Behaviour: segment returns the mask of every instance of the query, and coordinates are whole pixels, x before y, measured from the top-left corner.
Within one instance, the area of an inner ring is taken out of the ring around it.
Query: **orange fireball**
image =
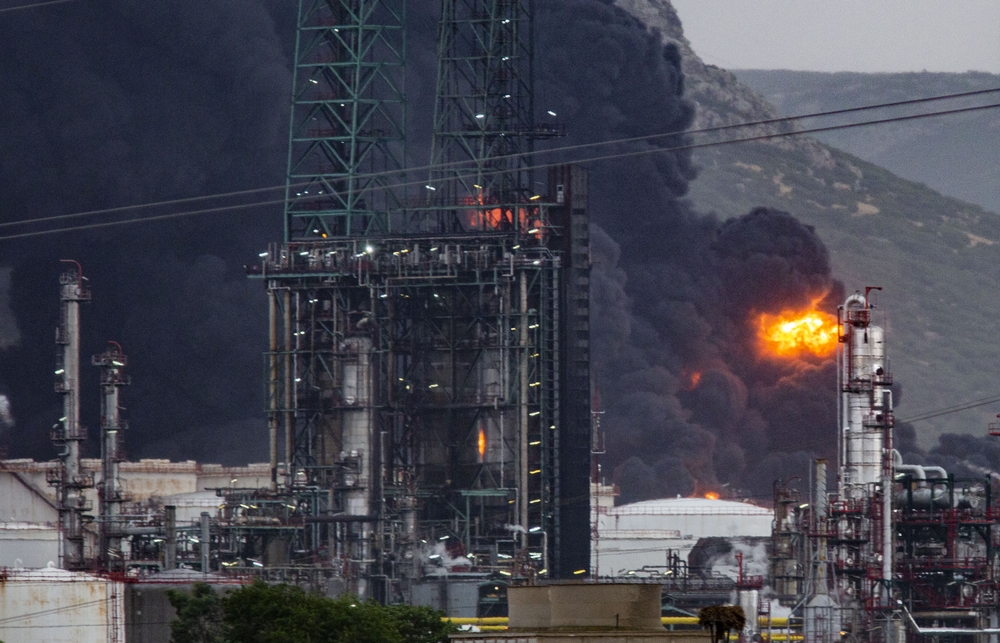
[[[758,336],[766,352],[780,356],[796,356],[807,353],[822,357],[829,356],[835,351],[838,341],[838,326],[836,316],[820,311],[785,311],[778,315],[762,314],[759,319]]]

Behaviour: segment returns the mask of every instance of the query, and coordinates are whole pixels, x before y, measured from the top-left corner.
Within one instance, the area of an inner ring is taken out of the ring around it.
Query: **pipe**
[[[901,605],[902,610],[906,617],[908,622],[913,630],[918,634],[922,636],[940,636],[963,635],[986,634],[1000,634],[1000,628],[968,629],[970,628],[922,628],[917,624],[908,610]]]
[[[201,525],[200,549],[201,567],[202,574],[208,574],[210,570],[210,542],[211,538],[210,527],[210,514],[207,512],[202,512],[200,521]]]
[[[285,426],[285,465],[286,485],[290,489],[294,484],[294,474],[293,470],[294,454],[294,431],[295,427],[294,416],[292,382],[293,377],[292,366],[292,329],[291,296],[290,289],[283,292],[284,319],[283,323],[284,341],[283,377]]]
[[[164,506],[164,524],[165,536],[164,559],[164,570],[171,570],[176,568],[176,555],[177,551],[176,528],[176,506],[170,505]]]
[[[518,489],[519,504],[518,520],[521,525],[528,526],[528,515],[529,500],[528,493],[528,471],[529,467],[528,452],[528,419],[529,415],[528,404],[528,314],[527,275],[524,271],[520,273],[520,307],[519,311],[520,351],[520,411]],[[520,545],[522,549],[528,546],[527,531],[520,536]]]
[[[277,319],[277,293],[272,289],[268,289],[269,315],[269,354],[268,358],[269,372],[268,390],[269,394],[269,411],[268,420],[269,442],[269,461],[271,473],[271,491],[277,491],[278,447],[278,402],[277,398],[278,392],[277,380],[278,376],[277,359],[278,342]]]
[[[928,474],[932,472],[938,473],[935,478],[928,478],[931,479],[939,479],[946,480],[948,476],[947,472],[943,467],[937,466],[924,466],[924,471]]]

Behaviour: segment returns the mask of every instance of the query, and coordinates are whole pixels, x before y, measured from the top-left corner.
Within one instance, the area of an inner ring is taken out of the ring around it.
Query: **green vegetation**
[[[171,624],[171,643],[443,643],[456,627],[441,620],[443,614],[429,608],[400,605],[384,607],[374,602],[364,602],[349,596],[332,599],[308,593],[299,588],[287,585],[272,585],[256,582],[222,597],[206,584],[195,584],[190,593],[175,591],[168,592],[170,601],[177,611],[177,617]]]
[[[707,606],[700,609],[698,613],[699,624],[702,628],[710,630],[713,641],[720,642],[728,640],[730,631],[742,631],[746,624],[746,618],[742,607],[730,605],[720,605],[716,606]]]

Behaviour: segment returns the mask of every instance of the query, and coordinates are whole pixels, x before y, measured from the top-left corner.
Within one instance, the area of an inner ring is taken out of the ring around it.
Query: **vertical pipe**
[[[170,505],[164,506],[164,527],[165,533],[164,562],[163,566],[164,570],[171,570],[176,568],[176,554],[177,550],[176,529],[176,506]]]
[[[210,572],[210,543],[211,539],[210,524],[210,514],[207,512],[202,512],[200,518],[200,548],[201,570],[204,575]]]
[[[268,418],[271,491],[277,491],[278,445],[278,389],[277,380],[278,376],[277,361],[278,340],[277,321],[277,308],[276,293],[273,288],[268,288],[269,316],[269,348],[268,367],[269,413]]]
[[[128,360],[116,342],[110,342],[105,353],[92,356],[91,364],[101,367],[100,381],[102,390],[101,411],[101,428],[102,434],[101,449],[100,520],[100,545],[99,560],[109,572],[122,563],[121,540],[124,525],[121,518],[121,504],[124,500],[119,479],[120,445],[123,431],[126,427],[121,418],[119,398],[120,388],[128,383],[128,377],[122,372]]]
[[[81,474],[80,463],[80,443],[85,437],[79,423],[79,303],[90,299],[90,293],[84,286],[81,268],[77,262],[70,260],[61,260],[75,266],[60,276],[61,317],[55,340],[62,348],[60,364],[55,373],[57,377],[55,388],[63,397],[63,416],[52,430],[52,439],[60,448],[60,469],[56,478],[51,481],[58,486],[59,537],[60,563],[63,568],[78,568],[84,565],[84,552],[81,514],[87,509],[81,489],[91,486],[90,478]]]
[[[528,420],[529,416],[528,399],[529,384],[528,379],[528,322],[527,271],[522,271],[520,275],[520,308],[519,312],[520,348],[520,412],[518,484],[519,490],[519,523],[523,528],[520,539],[522,548],[527,547],[528,511],[529,504],[528,491],[529,464],[528,459]]]
[[[814,591],[815,595],[826,595],[828,590],[826,574],[826,540],[824,535],[826,531],[827,507],[827,463],[825,459],[816,459],[815,464],[815,494],[814,501],[815,529],[820,535],[817,546]]]
[[[285,428],[285,440],[286,486],[292,487],[294,483],[293,465],[294,461],[294,418],[292,382],[293,378],[292,365],[292,326],[291,293],[289,289],[285,289],[283,293],[284,315],[284,366],[283,371]]]

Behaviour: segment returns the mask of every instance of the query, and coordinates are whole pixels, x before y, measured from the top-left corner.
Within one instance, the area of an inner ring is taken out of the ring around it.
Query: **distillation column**
[[[84,545],[82,514],[89,510],[81,490],[93,486],[93,477],[82,474],[80,467],[80,442],[84,440],[86,432],[79,422],[79,344],[80,340],[79,303],[90,300],[90,290],[85,287],[80,264],[71,260],[62,260],[73,266],[60,276],[61,317],[56,332],[56,344],[61,348],[56,374],[55,391],[63,396],[63,415],[52,429],[51,438],[59,448],[60,466],[49,478],[48,482],[58,488],[58,500],[60,543],[60,563],[63,568],[74,569],[84,567]]]
[[[367,596],[367,570],[372,557],[370,542],[372,535],[371,515],[373,508],[372,495],[374,490],[373,461],[374,434],[372,400],[372,342],[369,337],[358,336],[345,339],[341,348],[348,358],[343,361],[342,394],[346,409],[342,415],[342,449],[347,461],[351,463],[351,471],[345,473],[344,486],[348,489],[344,495],[344,513],[358,520],[348,523],[353,531],[350,535],[351,547],[349,556],[353,567],[357,570],[357,586],[352,590],[359,596]]]
[[[862,588],[859,579],[844,575],[841,579],[842,591],[871,592],[869,606],[890,607],[894,549],[892,490],[894,478],[892,451],[892,434],[893,420],[891,387],[892,379],[886,358],[883,328],[872,323],[868,293],[875,288],[867,288],[864,295],[855,292],[838,310],[841,348],[838,353],[839,417],[841,430],[839,494],[844,510],[838,522],[839,537],[845,544],[841,545],[837,555],[839,563],[867,576],[870,586]]]
[[[123,571],[121,544],[124,528],[121,508],[124,498],[119,473],[119,463],[122,459],[120,452],[122,433],[127,427],[127,423],[122,420],[119,399],[119,388],[130,383],[128,376],[122,373],[128,360],[117,342],[109,342],[106,352],[92,356],[92,364],[101,368],[101,482],[99,486],[100,514],[100,546],[99,559],[104,569]]]
[[[884,333],[882,328],[871,324],[871,309],[866,296],[856,293],[848,298],[839,310],[842,349],[838,353],[838,389],[840,393],[840,498],[845,499],[858,499],[872,497],[875,486],[883,482],[886,457],[885,435],[892,418],[891,383],[885,355]]]

